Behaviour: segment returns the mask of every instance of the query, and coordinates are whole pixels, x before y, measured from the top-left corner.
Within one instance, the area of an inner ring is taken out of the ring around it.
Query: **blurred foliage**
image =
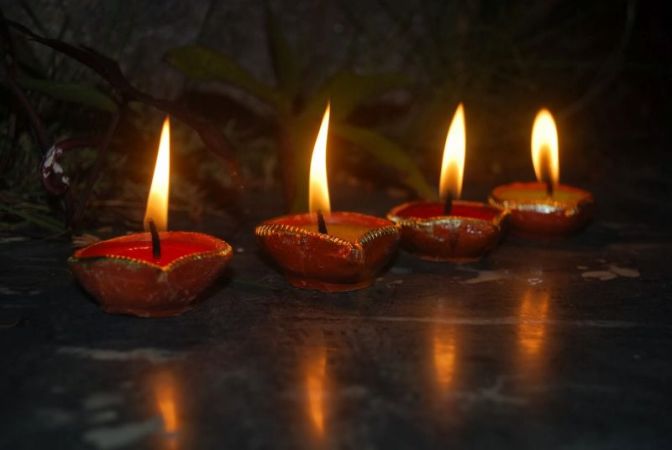
[[[191,108],[202,112],[234,145],[246,184],[270,186],[280,174],[287,204],[293,210],[305,209],[309,156],[326,102],[332,100],[332,121],[329,154],[331,170],[354,173],[381,186],[400,185],[414,196],[433,197],[445,132],[456,103],[465,101],[469,144],[465,182],[491,180],[509,167],[529,169],[528,134],[533,114],[542,103],[558,114],[564,159],[582,155],[586,171],[592,166],[590,148],[577,150],[593,124],[603,124],[611,131],[614,114],[595,105],[602,100],[614,105],[639,101],[628,89],[612,89],[616,77],[623,71],[640,3],[635,0],[584,3],[549,0],[538,2],[479,0],[465,2],[445,1],[344,0],[312,7],[311,24],[288,28],[288,15],[302,9],[292,2],[270,1],[281,14],[276,17],[266,1],[249,8],[264,19],[263,35],[272,73],[268,76],[233,51],[231,41],[213,49],[235,32],[249,34],[245,26],[218,22],[227,7],[211,2],[201,29],[190,44],[169,50],[164,59],[191,80],[183,90],[174,81],[172,87]],[[121,112],[111,88],[90,76],[85,67],[22,38],[15,41],[20,74],[17,80],[46,125],[50,138],[103,136],[112,114],[122,115],[87,215],[90,224],[121,223],[137,227],[148,187],[161,117],[154,108],[133,102]],[[31,224],[56,232],[64,214],[63,202],[46,195],[39,182],[39,163],[45,150],[35,146],[33,130],[6,84],[0,86],[0,142],[0,220],[6,229]],[[214,164],[193,131],[175,121],[176,159],[172,207],[197,219],[203,212],[199,204],[218,215],[228,206],[219,199],[229,198],[230,178],[224,165]],[[119,1],[107,3],[88,42],[122,60],[132,44],[133,27],[142,21],[141,6]],[[72,23],[65,5],[56,24],[26,2],[20,2],[22,22],[43,35],[78,40],[80,23]],[[97,162],[97,151],[91,146],[68,152],[63,162],[72,179],[72,192],[86,186],[86,175]],[[164,77],[163,67],[148,77]],[[113,49],[103,47],[113,41]]]
[[[203,145],[234,167],[236,162],[230,158],[228,140],[212,125],[187,110],[179,103],[154,97],[137,89],[126,79],[117,62],[90,48],[70,44],[62,40],[42,37],[20,24],[6,19],[0,14],[0,31],[2,35],[2,96],[8,98],[7,132],[0,146],[0,167],[11,171],[0,186],[0,196],[5,202],[0,212],[8,228],[22,225],[35,225],[58,232],[82,228],[82,219],[94,218],[90,200],[107,191],[107,198],[120,196],[126,200],[111,202],[143,211],[132,203],[138,176],[143,177],[144,168],[151,168],[153,163],[127,164],[129,143],[137,144],[146,127],[142,124],[157,115],[149,107],[161,110],[177,118],[199,136]],[[32,47],[25,45],[26,37],[76,61],[90,69],[108,83],[102,90],[89,84],[34,78],[32,74],[42,74],[45,69],[39,64],[29,65],[38,60],[32,53]],[[175,175],[172,180],[182,195],[175,195],[177,207],[188,205],[186,212],[194,219],[202,214],[202,201],[206,196],[203,190]],[[27,135],[34,136],[30,158],[16,158]],[[61,216],[61,225],[40,215],[45,210],[39,204],[51,206],[52,215]],[[200,175],[211,173],[197,167],[187,173],[197,182]],[[118,150],[112,159],[108,157],[108,150],[113,145]],[[99,224],[105,222],[105,215],[97,215],[94,220]],[[68,105],[63,115],[53,114],[62,108],[64,104]],[[218,174],[211,186],[226,178]],[[151,138],[152,144],[141,148],[156,148],[155,138]],[[26,177],[20,170],[25,169],[34,177]],[[119,224],[118,217],[110,221]],[[183,129],[178,125],[178,136]],[[103,208],[108,213],[114,208]],[[187,145],[178,148],[189,150]]]
[[[338,71],[311,92],[305,92],[301,87],[300,74],[306,70],[300,64],[298,56],[288,43],[272,13],[268,11],[267,30],[275,80],[275,85],[263,83],[225,54],[199,45],[190,45],[170,50],[165,60],[194,80],[224,83],[235,87],[258,99],[272,109],[279,151],[286,200],[292,210],[299,211],[305,210],[307,205],[307,180],[309,160],[316,134],[316,129],[327,102],[331,102],[332,108],[331,135],[357,150],[375,159],[383,166],[397,173],[400,181],[419,196],[432,197],[433,192],[415,163],[405,150],[381,133],[349,123],[348,119],[362,104],[390,91],[401,88],[408,84],[408,80],[400,74],[359,75],[349,71]]]

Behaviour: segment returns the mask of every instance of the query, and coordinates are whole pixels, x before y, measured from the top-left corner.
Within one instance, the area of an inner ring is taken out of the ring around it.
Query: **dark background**
[[[301,206],[303,177],[319,114],[298,125],[285,125],[296,114],[301,114],[334,75],[344,71],[366,76],[391,76],[399,79],[390,90],[360,100],[343,121],[378,133],[399,146],[408,159],[396,164],[383,151],[373,156],[347,140],[332,138],[329,155],[332,194],[353,189],[386,190],[397,198],[433,195],[447,125],[458,101],[466,103],[468,145],[464,197],[483,199],[494,185],[533,177],[529,154],[529,133],[537,109],[545,105],[555,114],[560,134],[562,181],[592,189],[627,192],[625,211],[633,203],[649,209],[663,200],[667,209],[670,190],[669,123],[670,34],[664,9],[657,2],[627,1],[577,2],[569,1],[509,2],[485,1],[447,2],[378,0],[303,2],[194,1],[190,2],[101,2],[74,1],[1,1],[5,16],[22,24],[38,34],[92,47],[119,62],[126,77],[137,87],[158,97],[176,99],[213,123],[228,137],[241,169],[243,192],[266,189],[288,208]],[[104,224],[137,226],[150,178],[162,113],[149,106],[134,104],[123,115],[83,219],[68,226],[81,231]],[[39,182],[38,163],[42,152],[30,138],[29,128],[7,90],[3,88],[2,129],[8,130],[10,121],[18,118],[18,132],[4,135],[0,152],[1,190],[6,206],[1,213],[7,228],[27,232],[52,217],[50,232],[57,232],[69,214],[60,199],[46,196]],[[175,122],[172,209],[198,222],[205,212],[227,215],[242,196],[226,164],[208,152],[190,128]],[[218,51],[270,88],[280,85],[268,17],[273,17],[295,60],[298,86],[291,100],[291,114],[277,112],[236,83],[198,80],[175,67],[167,55],[176,48],[196,44]],[[25,89],[55,140],[86,135],[102,136],[110,114],[74,101],[63,101],[47,89],[40,92]],[[26,48],[39,79],[83,85],[108,94],[111,87],[89,69],[15,33]],[[96,148],[70,153],[63,162],[74,181],[71,193],[79,198],[95,158]],[[412,166],[423,179],[421,188],[404,182],[404,167]],[[292,133],[300,131],[283,150],[283,126]]]

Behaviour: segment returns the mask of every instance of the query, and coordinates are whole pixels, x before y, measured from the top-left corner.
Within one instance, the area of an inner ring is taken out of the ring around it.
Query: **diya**
[[[442,202],[420,201],[405,203],[394,208],[388,214],[388,218],[399,225],[401,234],[401,245],[406,251],[428,260],[464,263],[478,260],[495,247],[500,239],[507,212],[501,208],[477,202],[459,200],[462,188],[466,147],[466,130],[463,105],[460,103],[455,113],[446,138],[442,162],[439,193]]]
[[[288,281],[295,287],[320,290],[326,292],[350,291],[367,287],[372,283],[377,273],[384,267],[396,250],[400,234],[395,224],[385,219],[352,212],[331,212],[326,167],[326,152],[330,110],[328,105],[321,123],[311,159],[309,190],[309,213],[282,216],[265,221],[256,228],[255,233],[261,247],[284,273]]]
[[[514,231],[523,235],[547,237],[567,235],[577,231],[584,227],[592,217],[594,206],[594,200],[591,192],[559,183],[559,149],[557,129],[552,115],[547,109],[541,109],[534,120],[531,142],[531,153],[537,182],[518,182],[496,187],[491,193],[489,201],[491,205],[507,209],[511,212],[511,226]]]
[[[167,231],[170,153],[170,127],[168,117],[163,125],[155,169],[145,214],[144,225],[149,232],[132,234],[99,242],[76,251],[68,262],[73,273],[84,289],[96,298],[105,312],[115,314],[128,314],[143,317],[160,317],[177,315],[191,308],[194,301],[222,272],[232,256],[232,248],[228,243],[208,235],[200,233],[176,231]]]

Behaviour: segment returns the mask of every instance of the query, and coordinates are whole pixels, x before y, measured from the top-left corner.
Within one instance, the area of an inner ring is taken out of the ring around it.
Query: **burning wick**
[[[158,230],[153,220],[151,218],[148,223],[152,240],[152,251],[154,259],[161,259],[161,244]]]
[[[449,216],[452,210],[453,202],[453,196],[452,192],[449,191],[446,196],[446,197],[444,205],[444,214]]]
[[[325,220],[323,214],[321,210],[318,210],[317,212],[318,232],[322,234],[328,234],[328,232]]]
[[[550,150],[546,149],[542,149],[540,156],[541,174],[540,181],[546,184],[546,189],[548,197],[552,197],[554,192],[554,187],[552,179],[551,172]]]

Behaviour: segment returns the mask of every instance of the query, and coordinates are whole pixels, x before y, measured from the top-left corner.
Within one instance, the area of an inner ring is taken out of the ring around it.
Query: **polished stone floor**
[[[659,222],[670,213],[643,202],[636,209],[618,207],[621,197],[602,204],[595,222],[582,234],[565,240],[534,242],[512,237],[483,262],[459,267],[420,261],[404,254],[366,291],[329,295],[293,289],[259,257],[250,229],[204,228],[231,241],[237,247],[232,270],[196,309],[177,318],[149,320],[104,314],[74,283],[64,263],[71,250],[69,243],[5,237],[0,241],[0,357],[0,449],[332,449],[417,449],[450,448],[514,449],[660,449],[672,446],[671,406],[672,402],[672,234]],[[394,202],[389,198],[376,207],[379,213]],[[265,214],[253,211],[250,224]]]

